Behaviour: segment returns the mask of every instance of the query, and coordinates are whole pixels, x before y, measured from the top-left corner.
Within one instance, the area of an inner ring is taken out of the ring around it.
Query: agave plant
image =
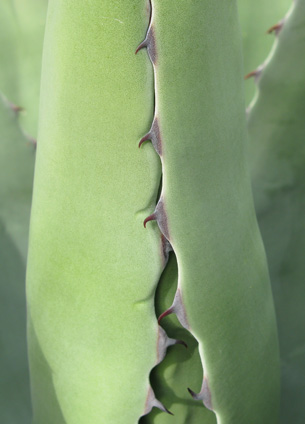
[[[50,4],[45,42],[39,136],[36,165],[28,268],[29,344],[32,391],[35,423],[98,423],[135,423],[155,406],[167,412],[168,402],[159,403],[149,382],[150,371],[164,358],[168,346],[178,342],[169,337],[158,323],[154,308],[154,294],[171,249],[176,258],[179,278],[175,296],[161,317],[174,312],[179,321],[197,340],[204,373],[199,389],[190,381],[190,393],[215,414],[219,422],[277,422],[279,381],[277,335],[265,256],[255,217],[246,154],[246,127],[242,83],[242,62],[236,4],[223,1],[217,5],[199,1],[174,7],[172,2],[152,1],[149,9],[143,0],[111,2],[101,1],[65,3],[53,0]],[[138,140],[151,142],[137,148]],[[151,219],[157,222],[144,228]]]
[[[240,17],[243,42],[243,53],[245,74],[248,74],[259,65],[263,63],[269,54],[273,47],[273,37],[266,35],[271,32],[269,30],[274,24],[279,22],[283,19],[291,4],[291,0],[256,0],[255,2],[247,0],[238,0],[238,6]],[[255,95],[256,89],[254,82],[248,82],[245,86],[245,91],[246,105],[248,106]]]
[[[250,162],[257,215],[267,252],[278,323],[282,370],[281,423],[303,423],[305,415],[304,399],[305,395],[305,338],[304,327],[305,265],[303,255],[305,243],[304,216],[305,127],[303,118],[305,103],[305,57],[299,52],[304,50],[305,18],[305,1],[297,0],[293,4],[288,14],[270,29],[275,32],[276,40],[273,51],[266,61],[253,74],[258,86],[258,95],[249,108],[248,128],[251,139],[250,148]]]
[[[37,134],[39,84],[45,15],[47,4],[46,0],[21,0],[15,1],[5,0],[0,3],[0,167],[0,310],[0,423],[21,424],[31,424],[31,414],[26,340],[25,272],[28,238],[28,233],[35,154],[35,141]]]
[[[278,343],[273,304],[265,255],[255,216],[250,179],[251,170],[257,216],[267,250],[279,328],[283,376],[280,421],[302,423],[304,382],[298,376],[305,369],[303,352],[304,340],[298,321],[303,312],[292,313],[296,298],[303,300],[301,248],[305,232],[292,227],[302,212],[302,138],[301,121],[302,103],[296,101],[303,74],[302,37],[305,1],[296,3],[294,12],[274,28],[280,42],[267,63],[251,74],[259,84],[259,96],[249,110],[250,156],[248,148],[242,77],[243,73],[240,36],[236,3],[223,0],[215,5],[205,1],[182,2],[133,0],[76,2],[50,0],[44,48],[42,88],[28,267],[28,339],[34,424],[128,423],[181,424],[278,423],[280,401]],[[295,156],[290,155],[285,136],[279,140],[278,129],[291,103],[301,120],[286,127],[295,131]],[[291,62],[299,60],[299,66],[285,92],[281,90],[290,68],[282,66],[288,50]],[[11,115],[14,131],[24,135],[15,122],[19,108],[6,100],[6,114]],[[288,100],[274,115],[270,106],[278,95]],[[12,272],[14,257],[7,251],[7,262],[12,281],[17,278]],[[287,297],[287,283],[294,287],[288,308],[282,303]],[[242,27],[252,29],[246,25],[248,9],[241,5]],[[6,422],[26,422],[19,417],[6,414]],[[293,207],[278,215],[278,205],[287,205],[290,201]],[[295,242],[293,254],[286,248]],[[291,338],[291,328],[299,328]],[[283,151],[286,167],[283,173]],[[22,282],[23,267],[18,278]]]

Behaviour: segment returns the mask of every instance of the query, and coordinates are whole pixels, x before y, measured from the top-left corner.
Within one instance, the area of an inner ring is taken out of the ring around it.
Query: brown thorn
[[[140,148],[142,144],[146,141],[151,140],[151,134],[150,132],[148,133],[143,137],[142,138],[139,143],[138,147]]]
[[[152,214],[145,219],[143,224],[146,229],[146,227],[147,222],[154,220],[156,220],[156,214],[154,213]]]
[[[252,77],[256,77],[258,75],[258,71],[257,70],[253,70],[255,71],[252,71],[246,75],[244,77],[245,81],[246,80]]]
[[[270,34],[274,32],[275,32],[277,35],[282,28],[283,24],[283,22],[280,22],[274,25],[270,28],[267,30],[267,34]]]
[[[139,45],[136,50],[135,53],[136,54],[143,48],[147,47],[148,44],[147,39],[146,37]]]
[[[174,309],[175,308],[171,307],[168,309],[159,316],[158,320],[158,324],[160,324],[161,320],[167,316],[173,313],[174,313]]]

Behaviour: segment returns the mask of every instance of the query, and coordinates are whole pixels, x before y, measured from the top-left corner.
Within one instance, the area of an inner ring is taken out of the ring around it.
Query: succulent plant
[[[245,74],[248,74],[266,59],[273,45],[273,41],[272,37],[267,35],[267,29],[271,27],[272,23],[280,21],[290,7],[291,0],[258,0],[254,1],[248,0],[238,0],[238,6],[241,24],[243,44],[243,53]],[[248,105],[255,95],[255,85],[252,81],[246,83],[245,90],[246,105]]]
[[[34,148],[33,143],[37,133],[39,80],[42,46],[42,36],[44,28],[44,13],[47,4],[45,0],[21,0],[17,2],[5,0],[0,3],[0,165],[0,299],[0,342],[1,346],[0,405],[0,422],[8,424],[29,424],[31,420],[31,409],[26,340],[25,273],[28,238],[28,233],[34,165]]]
[[[134,0],[71,2],[50,1],[44,52],[40,121],[28,271],[28,333],[34,424],[137,424],[271,424],[304,424],[305,414],[303,399],[305,394],[304,309],[304,183],[303,122],[305,60],[302,53],[305,12],[304,0],[295,1],[286,17],[270,28],[277,40],[265,61],[273,37],[263,36],[271,22],[283,16],[291,1],[239,1],[246,74],[256,82],[259,91],[247,111],[250,142],[248,147],[243,94],[241,45],[235,2],[222,1],[215,5],[205,1],[182,2]],[[0,206],[1,334],[0,421],[9,424],[30,424],[31,414],[25,339],[24,279],[37,126],[41,53],[47,0],[4,0],[0,5],[0,95],[1,202]],[[249,170],[252,180],[256,213],[268,259],[279,332],[282,386],[280,415],[278,347],[276,325],[265,257],[254,213]],[[252,96],[254,84],[246,83],[246,100]],[[257,70],[249,73],[254,64],[260,64]]]
[[[304,304],[305,292],[304,278],[305,274],[305,262],[303,256],[305,245],[305,223],[304,219],[305,201],[305,129],[303,116],[305,108],[305,58],[303,53],[305,45],[305,1],[297,0],[286,17],[273,27],[276,37],[276,43],[270,56],[258,73],[254,73],[258,88],[258,95],[249,110],[248,126],[251,140],[250,147],[250,162],[257,215],[267,253],[278,323],[282,371],[281,424],[291,423],[300,424],[305,421],[305,334],[304,330],[305,314]]]
[[[29,344],[34,423],[135,423],[155,406],[167,412],[168,402],[157,400],[149,380],[150,371],[165,357],[166,348],[183,341],[168,336],[158,323],[155,311],[155,291],[164,268],[165,285],[175,278],[175,266],[167,273],[167,260],[170,251],[179,276],[175,297],[161,316],[174,312],[180,322],[197,340],[204,376],[198,374],[188,389],[194,398],[204,403],[211,413],[201,405],[202,417],[186,416],[189,421],[226,424],[250,422],[277,423],[279,388],[277,335],[265,256],[255,217],[247,162],[245,113],[243,95],[241,48],[236,3],[223,1],[217,4],[199,1],[177,5],[169,1],[152,0],[150,9],[144,0],[69,2],[50,0],[44,53],[39,135],[32,213],[27,287],[29,327]],[[185,346],[170,347],[180,351]]]

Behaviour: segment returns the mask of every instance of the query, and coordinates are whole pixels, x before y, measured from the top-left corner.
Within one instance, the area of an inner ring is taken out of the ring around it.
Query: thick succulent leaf
[[[133,424],[157,402],[149,403],[149,372],[161,360],[157,347],[160,336],[154,309],[154,291],[164,265],[164,252],[160,234],[155,223],[146,233],[141,226],[141,220],[153,207],[160,179],[160,165],[150,145],[141,152],[135,150],[136,140],[147,131],[153,117],[153,74],[146,55],[142,53],[135,57],[133,52],[144,31],[148,17],[144,2],[127,0],[116,2],[91,0],[88,5],[78,1],[72,5],[51,0],[45,49],[41,117],[32,220],[28,275],[29,323],[30,355],[35,424],[109,422]],[[179,274],[176,308],[180,322],[197,338],[205,377],[200,397],[217,416],[201,407],[202,414],[190,416],[179,401],[176,406],[186,420],[202,419],[209,424],[216,420],[224,424],[251,422],[276,423],[278,400],[278,349],[272,302],[264,254],[255,219],[246,160],[245,142],[246,138],[242,91],[241,61],[236,5],[223,1],[216,5],[201,0],[175,8],[172,2],[154,0],[150,30],[142,46],[146,46],[155,71],[155,118],[151,130],[143,140],[150,137],[162,160],[163,176],[162,200],[149,220],[156,218],[162,232],[172,243],[177,259]],[[198,358],[194,352],[195,367],[190,366],[194,386],[202,377]],[[179,35],[186,33],[182,49]],[[191,349],[195,352],[197,347],[190,338]],[[174,406],[174,398],[169,392],[169,398]]]
[[[267,30],[281,19],[290,7],[291,0],[238,0],[238,6],[242,32],[244,65],[245,75],[251,72],[264,62],[273,44],[273,40],[271,36],[267,34]],[[248,105],[254,96],[255,92],[255,86],[254,81],[247,81],[245,86],[246,104]]]
[[[148,16],[146,4],[141,0],[102,1],[98,0],[66,2],[50,0],[49,7],[43,66],[40,129],[35,176],[28,269],[28,287],[30,362],[35,424],[53,424],[64,420],[67,424],[110,423],[133,424],[155,404],[149,391],[149,373],[159,360],[157,345],[159,333],[154,307],[154,292],[164,266],[164,257],[160,233],[156,224],[151,232],[143,229],[143,220],[154,208],[161,174],[159,161],[150,145],[139,151],[137,143],[149,128],[153,112],[153,71],[147,56],[135,56],[135,51],[145,32]]]
[[[205,376],[200,394],[196,397],[204,401],[207,407],[215,411],[218,422],[224,424],[251,422],[277,423],[279,396],[279,373],[277,337],[273,305],[264,251],[256,222],[246,161],[246,132],[239,33],[236,4],[222,0],[216,4],[208,1],[197,1],[174,8],[171,2],[154,0],[152,21],[148,37],[148,50],[154,64],[156,80],[156,114],[158,121],[159,148],[162,152],[163,184],[161,199],[154,215],[162,231],[170,241],[177,257],[179,279],[177,293],[172,309],[177,314],[180,321],[197,338]],[[188,34],[183,40],[183,48],[178,44],[179,34]]]
[[[285,424],[289,423],[300,424],[305,422],[305,333],[304,329],[305,315],[304,301],[305,297],[305,286],[304,282],[305,270],[304,252],[305,248],[305,132],[304,119],[305,101],[305,2],[300,0],[295,2],[294,10],[286,19],[278,36],[277,45],[258,81],[259,95],[250,112],[248,125],[251,138],[250,151],[250,159],[257,214],[267,253],[278,321],[282,372],[281,422]]]

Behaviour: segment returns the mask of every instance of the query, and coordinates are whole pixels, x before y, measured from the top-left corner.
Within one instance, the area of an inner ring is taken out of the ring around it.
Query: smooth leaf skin
[[[42,50],[47,6],[48,0],[2,0],[0,6],[0,55],[1,59],[0,74],[0,91],[5,95],[8,100],[16,105],[24,108],[24,110],[20,115],[20,122],[26,133],[35,138],[37,137],[39,93],[41,66]]]
[[[187,349],[183,346],[174,346],[169,348],[166,357],[158,366],[154,368],[151,374],[151,382],[156,394],[157,398],[171,410],[175,417],[163,413],[155,409],[148,415],[141,420],[139,424],[174,424],[195,424],[199,423],[212,424],[216,424],[216,418],[214,413],[192,399],[186,387],[191,387],[195,390],[200,391],[203,376],[201,362],[198,350],[198,344],[192,335],[186,330],[182,328],[175,315],[171,315],[162,320],[162,325],[169,336],[175,339],[184,341],[187,345]],[[158,316],[171,305],[174,297],[177,286],[178,274],[177,262],[174,254],[172,253],[160,280],[156,293],[155,301],[156,313]]]
[[[304,302],[305,294],[304,276],[305,272],[304,252],[305,248],[305,221],[304,217],[305,203],[305,134],[304,121],[305,99],[305,59],[304,55],[305,43],[305,1],[296,1],[294,10],[286,21],[279,35],[277,46],[261,76],[258,85],[258,97],[250,112],[248,125],[251,140],[249,157],[251,168],[256,209],[259,223],[267,253],[278,323],[282,370],[281,423],[302,424],[305,420],[305,334],[304,330],[305,314]]]
[[[181,2],[153,0],[153,20],[156,48],[156,101],[162,144],[163,189],[162,194],[168,229],[168,236],[177,257],[179,279],[178,283],[190,330],[197,340],[205,374],[211,393],[211,401],[219,424],[242,424],[247,423],[274,424],[278,422],[279,382],[278,344],[273,304],[264,251],[255,216],[246,159],[246,129],[243,93],[241,49],[236,3],[232,1],[222,0],[218,2],[201,1]],[[180,43],[183,35],[183,49]]]
[[[154,309],[154,292],[164,265],[160,233],[155,223],[149,232],[143,228],[143,220],[154,208],[161,174],[160,163],[151,146],[147,145],[142,151],[137,146],[139,139],[148,131],[153,113],[153,69],[146,55],[136,56],[135,51],[145,32],[149,16],[144,0],[99,1],[72,1],[50,0],[44,50],[40,121],[31,223],[27,283],[30,364],[34,418],[34,424],[54,424],[58,420],[67,424],[135,424],[144,412],[149,385],[149,373],[157,361],[157,347],[158,327]]]
[[[281,20],[289,8],[292,0],[238,0],[238,8],[240,19],[242,32],[244,67],[246,74],[254,70],[264,62],[273,44],[273,37],[267,34],[267,30]],[[256,88],[253,80],[245,82],[245,90],[246,104],[248,105],[254,96]]]
[[[27,248],[28,233],[34,164],[34,148],[28,144],[19,127],[15,113],[11,110],[0,100],[0,267],[1,271],[0,280],[0,343],[1,347],[0,364],[0,422],[11,424],[29,424],[31,419],[31,407],[26,342],[25,283],[25,267]]]

